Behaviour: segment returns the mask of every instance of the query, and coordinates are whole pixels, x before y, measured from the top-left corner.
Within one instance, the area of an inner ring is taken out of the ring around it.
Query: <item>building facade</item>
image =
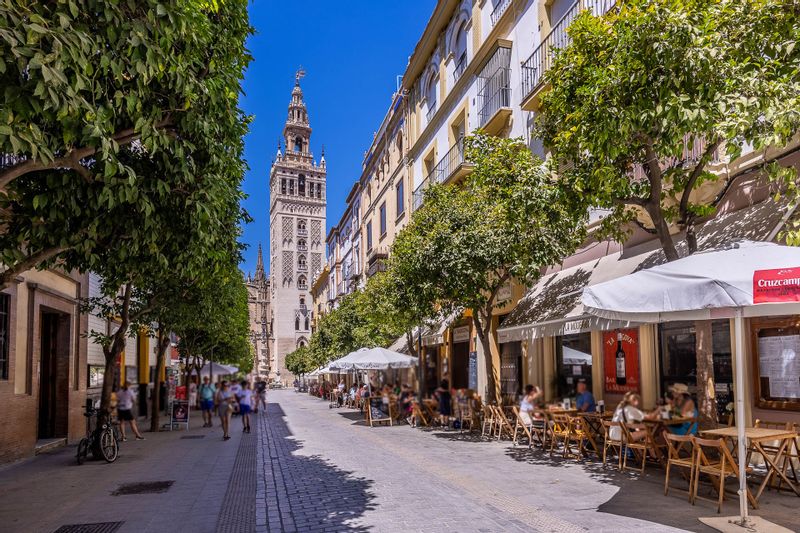
[[[270,355],[270,294],[270,282],[265,272],[261,245],[259,243],[256,270],[255,275],[248,275],[245,281],[248,293],[248,304],[250,323],[250,339],[253,347],[254,359],[253,376],[260,379],[269,377],[272,361]]]
[[[284,151],[279,147],[270,172],[270,229],[271,263],[270,288],[272,348],[272,358],[269,375],[270,379],[287,384],[293,382],[293,377],[284,366],[285,356],[300,346],[308,344],[311,332],[311,299],[310,288],[314,273],[322,270],[325,256],[326,198],[326,164],[323,152],[319,162],[315,161],[310,145],[311,129],[298,75],[291,97],[283,133]]]

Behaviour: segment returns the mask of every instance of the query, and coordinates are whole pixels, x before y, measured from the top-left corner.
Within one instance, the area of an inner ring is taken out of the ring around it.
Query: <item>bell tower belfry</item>
[[[326,217],[326,166],[324,152],[316,162],[311,147],[311,126],[300,82],[306,73],[302,69],[297,72],[288,107],[287,117],[270,174],[270,278],[273,348],[270,352],[272,357],[270,377],[289,386],[295,377],[285,369],[285,356],[299,347],[308,345],[311,334],[310,328],[312,304],[310,287],[324,265]]]

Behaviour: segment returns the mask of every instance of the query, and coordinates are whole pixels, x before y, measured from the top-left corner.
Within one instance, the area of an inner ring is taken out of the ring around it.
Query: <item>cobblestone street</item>
[[[242,434],[239,419],[232,420],[232,441],[222,442],[219,428],[201,429],[198,416],[191,431],[147,433],[147,441],[123,443],[120,459],[112,465],[94,461],[77,467],[72,446],[0,470],[0,521],[3,531],[51,533],[66,525],[112,523],[117,527],[102,531],[270,532],[369,531],[383,532],[508,531],[709,531],[696,518],[716,514],[710,504],[689,505],[680,493],[663,497],[663,472],[653,467],[645,478],[604,470],[595,463],[560,462],[539,451],[504,442],[490,442],[455,431],[413,429],[408,426],[367,428],[356,411],[329,408],[326,402],[289,391],[271,391],[267,416],[260,415],[253,435]],[[786,495],[768,497],[756,513],[797,531],[796,499]],[[172,481],[163,492],[118,495],[124,483]],[[735,502],[729,499],[722,514],[734,514]]]

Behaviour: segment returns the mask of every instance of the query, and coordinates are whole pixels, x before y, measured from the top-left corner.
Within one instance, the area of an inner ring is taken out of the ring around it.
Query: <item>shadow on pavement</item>
[[[640,519],[697,532],[711,532],[716,531],[698,521],[699,517],[717,516],[715,504],[699,501],[694,506],[689,503],[687,492],[680,490],[688,488],[688,484],[680,474],[678,468],[673,468],[670,483],[671,488],[668,496],[664,495],[664,469],[654,464],[648,464],[643,475],[637,470],[618,471],[615,458],[609,456],[607,468],[602,465],[602,458],[598,459],[592,454],[585,460],[566,459],[557,454],[551,458],[549,452],[536,447],[530,448],[524,445],[505,449],[505,455],[517,461],[544,467],[567,468],[579,468],[583,474],[596,481],[614,486],[618,489],[614,496],[597,508],[600,512]],[[762,496],[759,510],[751,510],[751,514],[759,515],[794,531],[800,530],[800,520],[797,516],[798,499],[794,495],[773,493]],[[726,494],[721,516],[738,515],[738,500],[736,494]],[[707,483],[701,486],[701,496],[714,497]],[[732,481],[728,488],[735,488]]]
[[[372,502],[376,496],[369,491],[374,482],[362,477],[354,477],[352,472],[339,469],[320,456],[306,456],[296,453],[302,450],[302,442],[294,438],[285,421],[285,415],[280,405],[272,403],[267,408],[268,417],[261,430],[266,432],[265,466],[267,527],[269,531],[338,531],[365,532],[370,530],[352,523],[366,512],[375,508]]]

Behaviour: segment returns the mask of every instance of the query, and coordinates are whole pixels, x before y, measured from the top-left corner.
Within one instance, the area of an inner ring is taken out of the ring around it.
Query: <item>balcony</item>
[[[303,228],[298,228],[297,231],[297,235],[300,236],[307,236],[308,234],[307,229]]]
[[[437,110],[437,103],[438,102],[434,101],[428,105],[428,108],[426,114],[426,119],[427,123],[430,123]]]
[[[346,286],[345,282],[341,282],[338,284],[337,291],[337,295],[342,295],[346,294]]]
[[[565,47],[571,42],[566,30],[582,11],[589,10],[596,16],[602,16],[615,6],[616,0],[577,0],[559,20],[553,26],[551,30],[542,40],[539,45],[522,65],[522,106],[524,110],[535,111],[538,107],[538,98],[543,88],[543,80],[544,74],[552,65],[555,50]]]
[[[299,264],[297,268],[298,268],[298,271],[303,272],[307,272],[308,270],[307,264]]]
[[[300,251],[307,251],[307,245],[305,244],[298,244],[297,246],[297,250]]]
[[[478,99],[480,107],[479,116],[480,127],[490,134],[497,134],[505,125],[512,112],[510,105],[511,90],[510,85],[510,69],[505,67],[499,67],[490,77],[483,80],[483,86],[478,95]]]
[[[373,248],[369,250],[367,255],[367,259],[368,265],[378,260],[388,258],[389,254],[389,250],[388,246],[381,245]]]
[[[495,6],[491,14],[491,26],[494,27],[511,4],[513,0],[500,0]]]
[[[466,49],[461,55],[456,63],[453,74],[453,86],[458,81],[466,70],[467,62],[467,54]]]
[[[386,265],[383,260],[379,260],[374,263],[370,265],[367,271],[367,278],[371,277],[377,273],[386,271]]]
[[[440,184],[458,180],[469,174],[473,167],[471,163],[465,160],[464,155],[464,137],[462,136],[446,154],[442,158],[414,192],[412,203],[412,209],[415,210],[421,206],[423,198],[422,192],[427,185],[432,183],[436,183]]]

